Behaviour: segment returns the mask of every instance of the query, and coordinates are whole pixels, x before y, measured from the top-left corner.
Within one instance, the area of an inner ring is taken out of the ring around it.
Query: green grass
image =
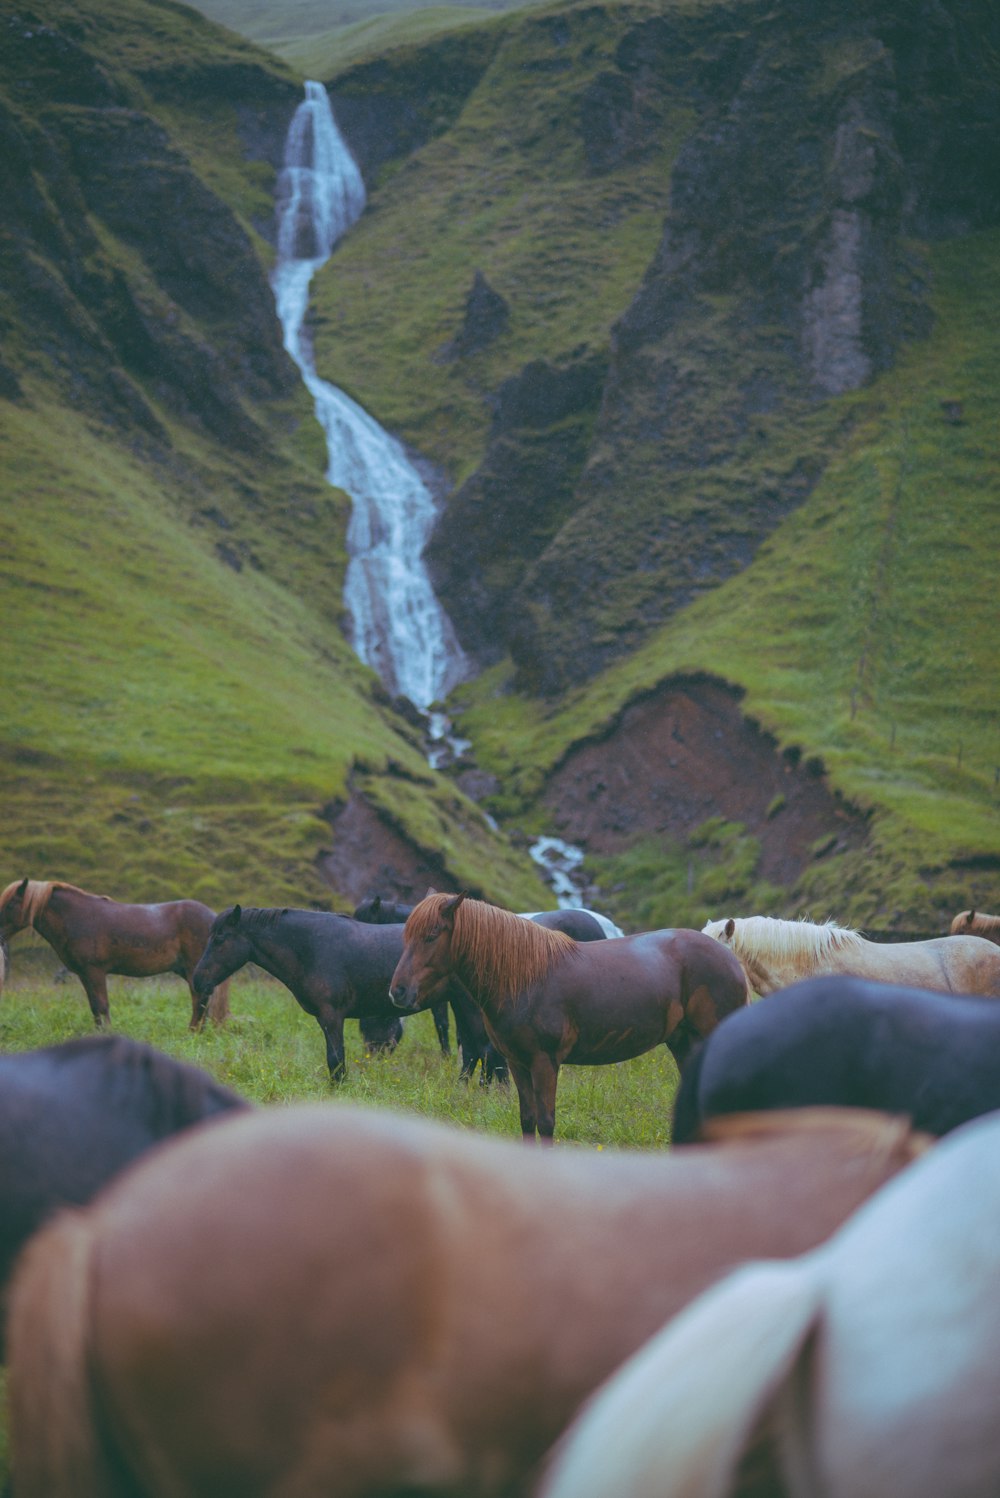
[[[365,1057],[356,1022],[346,1026],[347,1080],[335,1089],[328,1078],[322,1032],[282,984],[263,975],[236,974],[230,992],[232,1017],[226,1025],[193,1035],[187,1030],[191,999],[181,979],[109,979],[109,999],[113,1026],[120,1032],[208,1070],[222,1082],[259,1104],[283,1105],[303,1100],[330,1100],[413,1111],[460,1126],[520,1138],[515,1089],[460,1083],[457,1056],[442,1057],[429,1013],[407,1019],[404,1039],[393,1055]],[[611,1067],[567,1067],[560,1076],[558,1099],[557,1138],[596,1147],[664,1148],[669,1142],[669,1123],[678,1070],[663,1047],[634,1061]],[[0,1050],[18,1051],[90,1033],[94,1027],[81,985],[72,977],[57,985],[52,978],[56,964],[49,949],[30,936],[18,936],[12,946],[12,975],[0,1005]]]

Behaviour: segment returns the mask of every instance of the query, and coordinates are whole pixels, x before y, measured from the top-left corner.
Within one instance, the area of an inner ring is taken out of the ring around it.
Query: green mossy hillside
[[[5,498],[0,590],[6,640],[0,766],[4,798],[0,858],[7,877],[64,878],[127,900],[195,894],[209,902],[349,904],[348,894],[325,887],[317,867],[332,834],[327,814],[363,775],[373,804],[412,845],[442,827],[450,878],[512,903],[538,903],[543,890],[526,856],[514,853],[449,782],[428,771],[419,737],[346,644],[342,602],[348,498],[324,483],[325,446],[297,372],[284,352],[267,276],[268,247],[258,230],[271,219],[276,162],[301,87],[285,68],[180,5],[112,0],[83,12],[54,0],[42,17],[4,3],[0,12],[6,43],[0,62],[0,125],[7,148],[0,167],[6,210],[0,230],[0,474]],[[420,809],[397,793],[398,766],[424,784]]]
[[[863,851],[818,859],[782,904],[787,908],[885,929],[936,929],[967,904],[993,909],[1000,901],[1000,730],[995,638],[1000,480],[994,433],[994,393],[1000,383],[1000,337],[992,310],[1000,267],[1000,233],[993,230],[929,249],[934,331],[864,392],[839,398],[846,432],[809,500],[778,529],[746,571],[699,599],[628,660],[553,707],[510,691],[510,669],[499,667],[465,689],[461,727],[505,789],[504,812],[529,816],[549,772],[578,742],[606,733],[624,703],[677,673],[707,672],[745,688],[744,709],[786,745],[822,759],[832,784],[850,803],[873,813],[871,836]],[[602,884],[621,884],[616,909],[626,911],[653,880],[647,849],[638,848],[632,873],[626,861],[601,867]],[[686,850],[663,848],[659,875],[678,890],[681,910],[696,919],[708,902],[688,899]],[[744,881],[741,910],[774,909],[774,894]]]

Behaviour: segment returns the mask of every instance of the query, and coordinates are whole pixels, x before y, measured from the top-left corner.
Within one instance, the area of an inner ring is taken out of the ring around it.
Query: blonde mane
[[[76,886],[64,881],[39,881],[28,879],[22,901],[23,928],[32,928],[37,917],[45,910],[54,891],[59,890],[66,890],[85,895],[89,898],[105,899],[109,897],[92,895]],[[0,893],[0,912],[6,907],[23,881],[15,880]]]
[[[456,909],[451,953],[470,976],[480,995],[497,1003],[503,1003],[547,976],[554,967],[577,949],[578,944],[562,932],[551,930],[483,902],[466,898]],[[433,893],[419,903],[410,914],[405,926],[406,943],[424,938],[441,924],[443,905],[454,896]]]
[[[971,910],[965,910],[956,915],[950,927],[950,934],[976,934],[992,936],[1000,935],[1000,916]]]
[[[842,927],[833,922],[818,924],[806,921],[785,920],[764,916],[734,919],[734,931],[729,943],[738,957],[750,963],[757,961],[815,962],[835,951],[860,951],[866,946],[865,940],[855,930]],[[716,935],[715,927],[725,927],[726,922],[712,922],[709,934]]]

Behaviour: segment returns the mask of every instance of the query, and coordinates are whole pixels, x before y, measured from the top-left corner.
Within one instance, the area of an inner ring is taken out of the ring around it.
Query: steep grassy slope
[[[527,806],[574,743],[606,734],[626,702],[678,672],[706,671],[746,689],[744,707],[785,745],[822,759],[833,785],[851,802],[874,813],[870,839],[862,850],[833,858],[818,856],[788,906],[880,928],[935,929],[966,903],[990,909],[1000,898],[1000,715],[994,645],[1000,490],[993,411],[1000,374],[1000,336],[991,313],[1000,266],[1000,233],[993,230],[932,251],[934,333],[864,393],[840,399],[851,430],[810,499],[780,528],[745,572],[699,600],[632,657],[554,711],[504,689],[504,671],[490,673],[464,692],[470,705],[461,723],[509,793],[519,785]],[[625,911],[648,899],[650,880],[663,880],[662,904],[643,913],[682,920],[707,917],[727,887],[683,888],[692,849],[661,849],[600,864],[602,882],[619,888],[618,909]],[[753,858],[740,877],[729,876],[728,896],[754,904],[758,897]]]
[[[707,670],[749,689],[748,706],[784,743],[823,757],[840,792],[876,814],[872,842],[852,867],[830,859],[791,896],[872,923],[936,925],[951,902],[999,900],[994,775],[1000,752],[989,707],[998,681],[984,616],[992,591],[997,475],[979,402],[998,382],[987,308],[998,265],[994,240],[976,231],[1000,220],[995,134],[1000,62],[996,11],[974,0],[904,9],[875,1],[843,11],[790,3],[776,10],[747,1],[737,5],[568,5],[500,19],[449,42],[449,110],[418,107],[419,79],[435,81],[446,47],[404,48],[332,79],[334,105],[373,185],[370,211],[322,277],[317,345],[323,368],[439,464],[451,489],[430,553],[440,589],[469,649],[499,666],[466,695],[478,705],[465,722],[482,763],[502,776],[494,811],[523,814],[577,737],[607,730],[620,704],[675,670]],[[394,127],[381,130],[364,102],[376,93]],[[612,662],[589,693],[572,686]]]
[[[537,902],[542,890],[523,855],[513,855],[470,803],[428,770],[418,737],[348,648],[340,626],[347,498],[324,485],[322,443],[296,372],[282,350],[257,227],[270,217],[275,161],[299,88],[290,75],[178,5],[113,0],[85,14],[51,3],[41,18],[5,5],[0,89],[5,217],[0,244],[4,338],[0,446],[5,532],[0,578],[6,639],[0,772],[5,800],[0,845],[6,876],[64,877],[129,899],[195,893],[210,901],[329,902],[316,862],[332,834],[328,820],[359,783],[417,854],[426,843],[455,879],[517,902]]]
[[[768,534],[811,492],[841,434],[836,398],[891,366],[902,343],[926,335],[929,319],[922,242],[996,222],[1000,205],[995,149],[1000,44],[995,13],[977,0],[903,8],[876,0],[845,10],[744,0],[738,5],[564,5],[498,19],[486,28],[339,72],[330,85],[338,115],[373,184],[372,211],[324,274],[318,347],[322,365],[443,467],[454,492],[429,554],[439,588],[466,645],[486,664],[510,650],[523,688],[553,695],[639,644],[661,620],[747,564]],[[452,83],[448,112],[422,107],[447,59]],[[375,94],[390,130],[365,105]]]
[[[197,8],[212,20],[256,42],[311,77],[327,76],[353,57],[376,53],[396,45],[422,39],[486,17],[491,13],[517,7],[520,0],[455,0],[446,6],[423,0],[338,0],[333,5],[324,0],[287,0],[279,6],[260,0],[201,0]]]

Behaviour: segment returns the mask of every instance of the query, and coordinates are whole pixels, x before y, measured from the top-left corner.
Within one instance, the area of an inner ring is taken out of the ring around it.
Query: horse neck
[[[759,960],[733,949],[745,972],[750,989],[759,996],[764,996],[790,984],[802,976],[801,972],[795,971],[787,959],[776,959],[765,967]]]
[[[250,951],[242,966],[251,961],[284,983],[295,968],[302,966],[298,955],[288,939],[287,928],[283,934],[281,928],[287,920],[284,916],[279,915],[270,921],[244,925],[243,934]]]
[[[53,945],[58,943],[66,933],[66,921],[78,904],[80,892],[56,885],[50,891],[49,896],[42,907],[35,914],[30,926]]]

